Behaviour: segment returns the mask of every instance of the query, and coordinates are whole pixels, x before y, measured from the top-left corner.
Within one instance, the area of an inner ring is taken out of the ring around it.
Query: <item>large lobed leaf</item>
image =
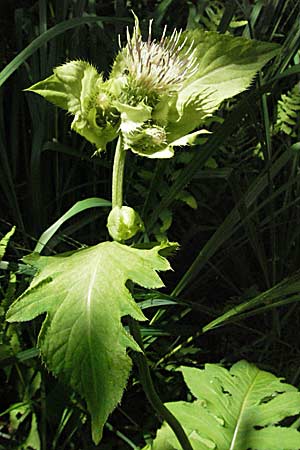
[[[230,371],[216,364],[207,364],[204,370],[187,367],[181,368],[186,383],[196,399],[193,403],[181,402],[166,403],[168,407],[181,423],[187,433],[194,450],[206,450],[210,449],[231,450],[300,450],[300,432],[293,428],[281,426],[280,422],[287,417],[293,416],[300,413],[300,394],[295,387],[284,383],[278,378],[272,374],[261,370],[246,361],[240,361],[232,366]],[[182,450],[172,430],[164,423],[152,445],[145,448],[153,450]]]
[[[45,257],[33,254],[24,258],[25,262],[35,267],[38,272],[28,289],[14,303],[8,311],[7,320],[11,322],[31,320],[43,313],[48,313],[40,333],[38,344],[47,367],[84,397],[92,419],[92,432],[95,443],[101,439],[103,426],[109,415],[121,399],[131,368],[131,360],[125,350],[129,347],[137,351],[141,350],[124,328],[121,322],[122,316],[129,315],[137,320],[145,320],[143,313],[133,299],[125,284],[128,279],[146,288],[157,288],[164,285],[155,271],[170,269],[169,262],[158,253],[165,245],[157,246],[150,250],[135,249],[115,242],[105,242],[95,246],[64,255]]]

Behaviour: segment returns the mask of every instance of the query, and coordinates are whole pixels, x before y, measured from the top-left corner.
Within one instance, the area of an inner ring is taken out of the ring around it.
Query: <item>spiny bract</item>
[[[105,80],[92,65],[83,61],[71,61],[55,69],[53,75],[29,88],[53,103],[69,111],[74,117],[72,128],[96,146],[98,152],[105,150],[107,143],[121,136],[124,148],[131,150],[139,155],[151,158],[168,158],[174,155],[174,147],[193,144],[198,135],[204,132],[203,127],[207,118],[218,108],[222,101],[244,91],[249,85],[258,70],[278,52],[279,45],[255,41],[201,30],[183,31],[174,30],[168,38],[166,26],[159,40],[152,39],[152,21],[150,21],[147,40],[143,40],[140,30],[138,19],[135,15],[135,25],[131,36],[127,28],[127,39],[125,47],[121,47],[113,65],[109,78]]]

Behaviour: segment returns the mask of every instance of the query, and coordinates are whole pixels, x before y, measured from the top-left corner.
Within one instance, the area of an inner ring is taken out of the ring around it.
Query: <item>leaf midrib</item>
[[[96,281],[98,270],[98,264],[95,264],[95,267],[90,277],[89,283],[86,300],[85,305],[86,303],[86,309],[88,325],[87,330],[87,338],[88,348],[89,352],[87,356],[90,360],[91,380],[94,393],[97,395],[97,377],[95,363],[95,358],[93,358],[93,350],[92,339],[91,332],[92,334],[91,318],[92,298],[93,293]]]
[[[251,391],[252,390],[259,372],[258,370],[254,378],[247,391],[243,401],[240,408],[239,413],[238,419],[234,430],[233,436],[229,450],[234,450],[235,448],[235,444],[238,433],[243,415],[244,410],[246,409],[247,401]]]

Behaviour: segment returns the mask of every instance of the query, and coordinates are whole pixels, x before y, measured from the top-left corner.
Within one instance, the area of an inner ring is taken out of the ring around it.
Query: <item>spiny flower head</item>
[[[170,38],[166,38],[167,27],[165,26],[163,33],[159,41],[152,39],[152,26],[153,20],[149,21],[148,39],[144,42],[142,39],[137,18],[131,38],[128,28],[127,29],[127,44],[123,52],[123,71],[127,74],[131,84],[149,94],[164,94],[176,91],[197,71],[197,61],[194,56],[193,41],[188,48],[185,48],[187,38],[181,40],[182,31],[174,30]]]
[[[168,158],[174,155],[174,147],[193,144],[209,116],[215,111],[224,100],[232,97],[248,88],[257,71],[279,51],[277,44],[264,43],[214,32],[206,32],[200,29],[182,32],[175,29],[168,38],[166,26],[160,39],[152,39],[152,21],[149,22],[148,36],[144,41],[140,31],[138,19],[135,15],[135,25],[131,36],[127,28],[127,42],[117,55],[108,79],[104,80],[94,66],[84,61],[71,61],[54,69],[54,74],[28,89],[43,96],[56,105],[66,110],[74,117],[71,127],[97,147],[97,153],[106,149],[106,145],[118,137],[122,138],[124,148],[150,158]]]
[[[149,20],[148,37],[144,41],[141,34],[138,19],[135,15],[135,25],[131,36],[128,27],[126,31],[127,41],[123,49],[119,38],[120,51],[113,66],[108,82],[111,90],[115,95],[117,108],[120,113],[121,122],[120,129],[125,147],[142,156],[146,156],[150,158],[170,158],[173,154],[173,149],[170,143],[167,127],[169,119],[169,113],[173,108],[173,117],[177,120],[174,114],[174,107],[179,93],[193,78],[196,74],[198,69],[198,61],[196,57],[196,49],[193,38],[186,32],[174,30],[170,37],[167,37],[167,26],[164,27],[162,35],[159,40],[152,39],[152,29],[153,21]]]

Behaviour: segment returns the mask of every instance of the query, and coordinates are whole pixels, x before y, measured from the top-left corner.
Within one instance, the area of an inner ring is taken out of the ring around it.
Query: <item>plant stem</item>
[[[134,359],[138,367],[140,380],[144,391],[148,400],[158,415],[166,421],[175,434],[183,450],[193,450],[189,440],[183,428],[180,423],[176,418],[165,406],[162,402],[155,389],[151,376],[148,364],[147,359],[144,353],[135,352]],[[143,344],[140,332],[139,324],[133,319],[129,317],[129,323],[130,331],[132,335],[143,351]]]
[[[117,206],[121,208],[123,203],[123,179],[125,162],[126,152],[123,147],[122,138],[119,136],[116,147],[113,166],[112,183],[112,208]]]
[[[142,353],[136,352],[134,356],[139,372],[140,380],[148,400],[158,415],[164,419],[169,425],[175,434],[183,450],[193,450],[193,449],[185,432],[181,425],[174,415],[165,407],[156,391],[151,377],[146,356]],[[126,152],[123,147],[122,139],[120,135],[116,147],[113,166],[112,185],[112,208],[117,206],[121,208],[123,203],[123,182],[125,162]],[[138,323],[133,319],[129,317],[130,330],[132,335],[143,351],[143,344]]]
[[[47,420],[46,413],[47,409],[46,404],[46,395],[45,378],[44,373],[42,373],[41,388],[41,424],[40,422],[41,428],[41,448],[42,450],[46,450],[47,448]]]

